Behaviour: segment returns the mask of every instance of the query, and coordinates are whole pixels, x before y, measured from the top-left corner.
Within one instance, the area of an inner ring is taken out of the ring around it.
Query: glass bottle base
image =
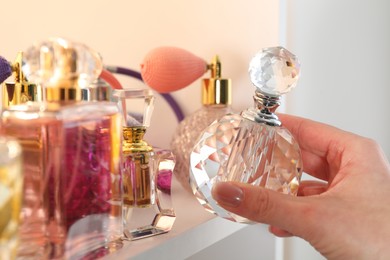
[[[251,221],[231,213],[220,207],[211,195],[212,186],[217,182],[236,181],[262,187],[280,192],[285,194],[296,195],[301,178],[302,164],[300,150],[297,143],[287,129],[254,122],[236,114],[226,116],[208,127],[195,146],[190,158],[191,178],[191,186],[194,194],[205,209],[219,216],[236,222],[251,223]]]

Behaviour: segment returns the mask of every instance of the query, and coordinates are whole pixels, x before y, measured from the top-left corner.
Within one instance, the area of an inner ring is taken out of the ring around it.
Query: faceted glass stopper
[[[216,182],[231,181],[236,181],[270,189],[286,194],[296,195],[300,181],[302,169],[302,163],[299,146],[287,129],[280,127],[275,127],[264,124],[256,123],[237,114],[227,115],[210,125],[201,135],[193,149],[190,158],[190,184],[195,195],[205,209],[221,217],[238,222],[248,223],[251,221],[227,211],[220,207],[212,197],[211,192],[213,186]]]
[[[118,89],[114,90],[113,95],[114,101],[116,101],[119,109],[122,115],[122,125],[125,127],[150,127],[150,122],[154,107],[154,98],[153,93],[150,89],[142,88],[137,89]]]
[[[288,92],[296,86],[300,73],[300,65],[295,55],[282,47],[271,47],[264,49],[255,55],[250,62],[249,67],[249,72],[251,81],[256,88],[256,90],[266,95],[273,96],[279,96]]]
[[[99,54],[82,43],[71,42],[61,38],[53,38],[32,46],[25,51],[24,56],[24,62],[22,69],[28,79],[32,82],[46,86],[74,87],[77,82],[77,86],[83,88],[87,87],[99,77],[103,68],[103,64]]]

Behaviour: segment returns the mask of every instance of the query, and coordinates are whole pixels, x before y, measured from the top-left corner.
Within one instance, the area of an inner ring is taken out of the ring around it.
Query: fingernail
[[[212,195],[213,197],[219,204],[231,207],[238,207],[242,201],[244,197],[244,193],[241,188],[234,184],[229,182],[221,182],[214,184],[214,185],[212,189]]]

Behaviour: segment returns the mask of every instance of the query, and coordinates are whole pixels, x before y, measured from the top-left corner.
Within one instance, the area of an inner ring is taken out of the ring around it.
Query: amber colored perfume
[[[92,102],[82,102],[82,90],[97,80],[103,67],[99,55],[85,45],[59,38],[53,38],[30,47],[24,54],[23,72],[33,82],[43,87],[45,94],[45,102],[28,102],[24,104],[11,106],[2,112],[3,131],[18,140],[22,147],[24,180],[24,193],[21,218],[20,243],[18,250],[18,257],[23,258],[44,259],[48,258],[63,259],[80,259],[87,253],[100,247],[119,247],[121,244],[119,240],[123,234],[122,217],[121,157],[121,116],[115,103],[102,101]]]
[[[280,104],[280,96],[290,91],[296,84],[299,77],[300,66],[296,57],[283,47],[273,47],[264,49],[253,57],[250,63],[249,70],[251,80],[256,89],[253,97],[255,106],[237,114],[226,115],[212,124],[203,132],[195,145],[190,157],[191,185],[194,193],[201,204],[209,211],[217,215],[233,221],[242,222],[250,222],[249,220],[229,212],[219,207],[211,195],[212,186],[217,182],[230,181],[242,182],[271,189],[286,194],[296,195],[300,181],[302,169],[302,161],[299,146],[289,131],[283,127],[275,111]]]
[[[29,101],[36,101],[38,102],[43,100],[43,95],[41,87],[33,82],[28,81],[22,69],[23,61],[23,52],[19,52],[14,62],[6,64],[8,70],[13,75],[14,81],[7,81],[2,84],[2,103],[1,108],[3,109],[13,105],[22,104]]]
[[[144,136],[149,126],[154,106],[154,97],[152,91],[146,88],[132,89],[114,90],[113,97],[117,102],[119,108],[122,114],[122,124],[123,134],[122,153],[123,171],[122,169],[123,187],[124,235],[130,240],[134,240],[168,232],[172,227],[175,218],[175,214],[172,208],[170,198],[170,185],[171,177],[174,165],[174,159],[169,150],[155,149],[144,140]],[[162,194],[169,194],[167,198]]]
[[[23,175],[22,174],[22,155],[21,148],[18,142],[10,137],[0,136],[0,259],[16,259],[16,253],[19,243],[18,229],[19,227],[20,213],[22,198]]]
[[[171,148],[176,158],[176,164],[174,172],[176,177],[185,188],[190,191],[189,180],[189,166],[190,162],[189,157],[195,143],[202,131],[214,121],[227,114],[232,112],[231,105],[231,79],[221,78],[222,70],[221,63],[218,56],[215,56],[212,61],[208,66],[211,72],[211,77],[202,80],[202,106],[192,114],[186,117],[177,127],[171,142]]]

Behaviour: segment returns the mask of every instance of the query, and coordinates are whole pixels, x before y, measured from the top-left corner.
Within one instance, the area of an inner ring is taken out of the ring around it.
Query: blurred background
[[[0,22],[2,29],[0,40],[0,55],[10,60],[14,59],[18,51],[26,49],[34,42],[53,36],[59,36],[83,42],[101,53],[106,65],[116,65],[138,70],[143,58],[151,49],[161,46],[174,46],[186,49],[209,62],[215,54],[219,55],[222,63],[222,76],[233,80],[233,110],[240,111],[252,105],[253,88],[250,83],[247,71],[249,61],[256,52],[265,47],[282,45],[298,56],[302,66],[300,84],[286,97],[282,111],[327,123],[377,140],[382,146],[388,158],[390,158],[390,101],[390,73],[388,73],[390,56],[390,1],[384,0],[309,0],[278,0],[215,1],[197,0],[136,1],[114,0],[109,1],[49,0],[22,1],[3,2]],[[177,124],[176,118],[165,101],[157,95],[156,107],[147,139],[154,146],[168,147]],[[300,238],[286,239],[276,239],[274,252],[275,259],[323,259]],[[200,79],[186,88],[172,93],[186,116],[200,108]],[[142,82],[119,75],[120,82],[127,87],[139,86]],[[244,248],[245,259],[258,258],[259,250]],[[200,253],[194,259],[212,255],[217,256],[215,247]],[[251,232],[247,241],[256,244],[255,232]],[[242,244],[242,236],[227,242]]]
[[[250,0],[243,4],[236,1],[227,2],[222,0],[210,1],[203,0],[191,1],[170,0],[166,1],[128,1],[124,0],[94,1],[62,0],[58,1],[42,0],[32,1],[24,0],[20,1],[8,1],[2,9],[8,11],[1,14],[0,19],[3,30],[0,42],[0,55],[12,61],[19,50],[24,50],[34,42],[53,36],[59,36],[82,42],[100,52],[106,65],[116,65],[138,70],[146,54],[154,48],[162,46],[174,46],[183,48],[211,63],[213,55],[219,55],[222,63],[222,76],[232,78],[234,107],[238,111],[252,105],[253,88],[250,83],[247,71],[250,58],[261,48],[278,44],[279,30],[279,5],[277,1],[265,0]],[[167,147],[177,124],[176,118],[165,101],[157,95],[156,107],[146,139],[155,146]],[[184,89],[172,94],[187,115],[201,107],[201,79]],[[124,87],[138,87],[141,82],[122,76],[118,76]],[[203,77],[210,77],[207,72]]]

